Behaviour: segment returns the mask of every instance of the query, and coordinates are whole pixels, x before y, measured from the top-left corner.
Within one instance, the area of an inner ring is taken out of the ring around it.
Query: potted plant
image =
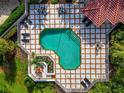
[[[36,56],[35,52],[32,52],[32,58],[35,58],[35,54]]]

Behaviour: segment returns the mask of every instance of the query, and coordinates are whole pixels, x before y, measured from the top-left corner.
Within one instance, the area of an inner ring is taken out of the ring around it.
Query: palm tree
[[[124,84],[124,77],[123,79],[124,75],[123,72],[124,74],[124,67],[123,69],[124,65],[124,28],[122,25],[122,27],[118,29],[114,32],[113,31],[111,41],[112,47],[111,45],[110,51],[111,59],[110,59],[112,64],[116,65],[115,70],[116,68],[116,76],[114,76],[111,80],[109,84],[109,88],[110,86],[111,88],[112,93],[117,93],[119,91],[121,93],[123,93],[124,91],[124,86],[123,88]]]
[[[112,35],[111,38],[111,43],[112,45],[110,49],[110,54],[111,52],[112,57],[117,58],[124,58],[124,30],[123,32],[124,29],[118,29],[111,34]]]

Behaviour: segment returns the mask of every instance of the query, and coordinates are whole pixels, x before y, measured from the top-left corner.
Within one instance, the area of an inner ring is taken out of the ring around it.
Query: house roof
[[[84,15],[86,16],[98,27],[107,20],[109,21],[114,25],[117,23],[121,22],[124,23],[124,0],[97,0],[93,1],[95,0],[90,0],[88,4],[83,8],[81,9]]]

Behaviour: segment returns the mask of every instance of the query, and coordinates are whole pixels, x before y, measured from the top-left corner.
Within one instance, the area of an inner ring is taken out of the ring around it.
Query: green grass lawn
[[[7,81],[10,79],[8,78],[11,77],[9,78],[13,77],[14,79],[14,77],[10,75],[10,76],[9,75],[7,79],[8,79],[8,80],[5,79],[6,78],[6,74],[3,72],[0,73],[0,88],[3,88],[3,91],[6,86],[8,90],[12,92],[9,93],[27,93],[27,91],[26,87],[25,87],[23,82],[24,80],[24,76],[26,75],[27,63],[21,63],[19,59],[18,61],[17,57],[15,60],[16,66],[16,74],[15,81],[11,83]]]
[[[12,72],[17,74],[14,75],[16,77],[12,77],[14,76],[12,75],[8,75],[6,79],[6,75],[3,70],[3,73],[1,70],[0,75],[0,93],[29,93],[27,90],[26,86],[24,84],[24,78],[27,74],[27,61],[25,62],[21,62],[19,58],[15,58],[15,62],[13,66],[16,66],[12,68],[14,69],[11,69]],[[48,84],[45,88],[41,89],[34,89],[32,93],[51,93],[55,93],[53,86],[53,84]],[[16,78],[15,79],[14,81],[11,81],[12,78]],[[5,91],[8,90],[7,92]],[[41,91],[42,89],[42,92]]]

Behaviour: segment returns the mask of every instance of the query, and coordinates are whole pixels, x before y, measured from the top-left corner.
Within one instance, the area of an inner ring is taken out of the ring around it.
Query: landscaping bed
[[[53,68],[54,64],[53,60],[51,60],[51,58],[47,56],[37,56],[32,60],[33,61],[31,62],[36,64],[38,62],[45,62],[48,66],[48,73],[53,73],[54,71],[54,66]]]

